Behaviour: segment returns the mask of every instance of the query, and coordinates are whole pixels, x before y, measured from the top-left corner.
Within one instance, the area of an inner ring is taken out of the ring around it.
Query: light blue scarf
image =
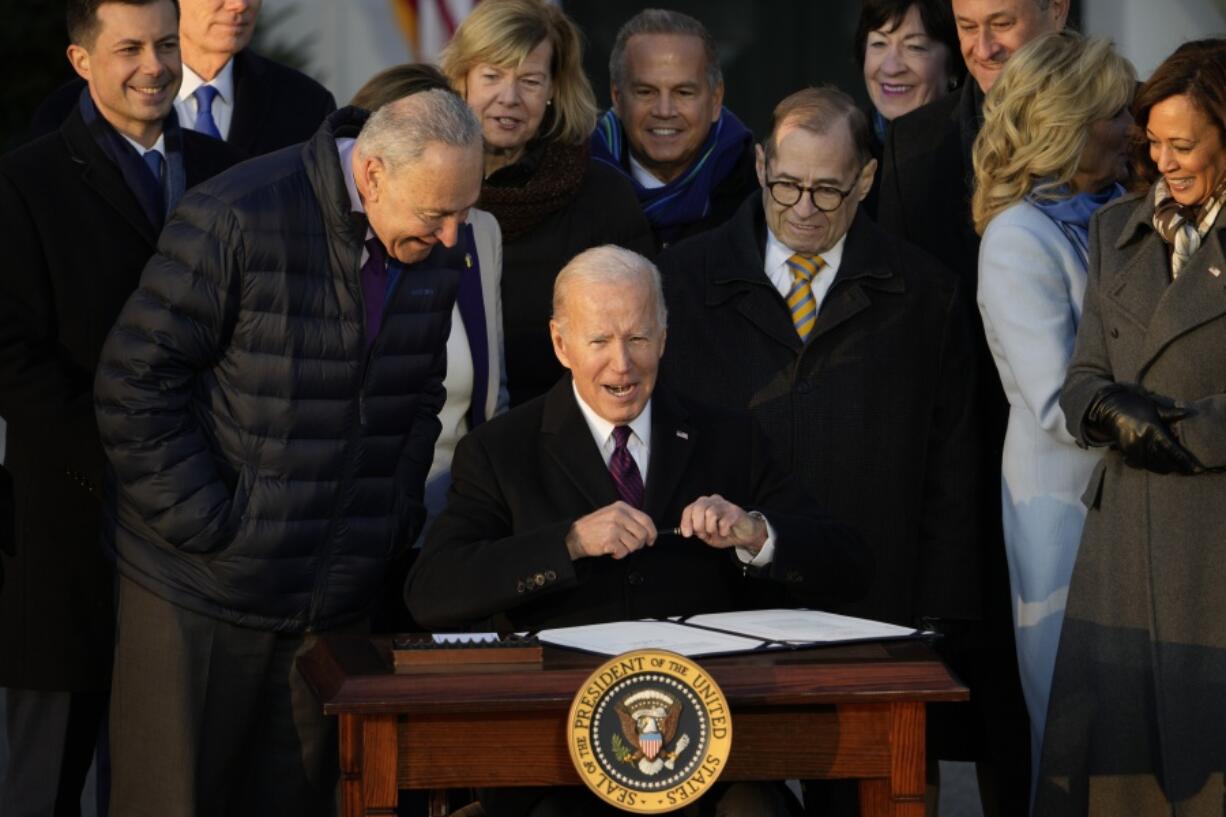
[[[1080,193],[1054,201],[1029,194],[1025,199],[1050,218],[1062,231],[1076,250],[1084,270],[1088,268],[1088,244],[1089,240],[1088,227],[1090,219],[1097,210],[1116,198],[1124,194],[1125,190],[1121,185],[1115,184],[1105,190],[1097,193]],[[1067,187],[1055,191],[1056,195],[1067,194],[1068,190]]]

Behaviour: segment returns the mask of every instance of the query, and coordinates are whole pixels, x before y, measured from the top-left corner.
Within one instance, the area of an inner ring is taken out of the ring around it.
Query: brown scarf
[[[588,165],[588,144],[572,145],[550,141],[529,147],[525,157],[515,164],[495,171],[483,185],[479,207],[493,214],[498,220],[504,240],[513,240],[529,232],[549,216],[565,207],[575,196],[584,178]]]
[[[1226,178],[1223,178],[1205,201],[1197,205],[1182,205],[1172,197],[1165,179],[1161,179],[1154,185],[1154,207],[1153,224],[1156,231],[1171,248],[1171,280],[1177,278],[1186,262],[1199,248],[1204,238],[1215,222],[1226,198]]]

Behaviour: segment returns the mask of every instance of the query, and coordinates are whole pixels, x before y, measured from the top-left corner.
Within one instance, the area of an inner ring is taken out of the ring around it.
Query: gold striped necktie
[[[825,265],[824,259],[817,255],[806,255],[797,253],[789,257],[786,264],[793,275],[794,281],[786,299],[796,331],[803,342],[807,340],[816,323],[817,307],[811,286],[812,280]]]

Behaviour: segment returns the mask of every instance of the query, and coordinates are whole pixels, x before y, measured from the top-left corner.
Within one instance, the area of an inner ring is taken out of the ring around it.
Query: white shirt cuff
[[[759,568],[770,564],[773,559],[773,553],[775,545],[775,531],[768,519],[762,517],[767,529],[766,541],[756,555],[747,548],[739,547],[735,548],[736,555],[739,561],[750,567]]]

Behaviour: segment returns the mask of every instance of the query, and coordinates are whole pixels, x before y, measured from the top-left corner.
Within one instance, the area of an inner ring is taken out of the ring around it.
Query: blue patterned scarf
[[[661,187],[650,189],[642,187],[628,170],[627,145],[622,124],[611,109],[601,116],[591,140],[592,157],[617,169],[631,181],[644,212],[658,238],[667,242],[672,234],[683,226],[703,218],[709,210],[711,193],[731,172],[752,140],[752,133],[725,107],[712,127],[693,164],[683,175]]]
[[[1032,194],[1027,196],[1027,200],[1052,220],[1063,232],[1075,249],[1084,269],[1088,269],[1088,244],[1089,240],[1088,227],[1090,219],[1098,209],[1125,193],[1125,189],[1119,184],[1115,184],[1105,190],[1097,193],[1081,193],[1057,200],[1036,197]],[[1063,188],[1055,194],[1067,193],[1067,188]]]

